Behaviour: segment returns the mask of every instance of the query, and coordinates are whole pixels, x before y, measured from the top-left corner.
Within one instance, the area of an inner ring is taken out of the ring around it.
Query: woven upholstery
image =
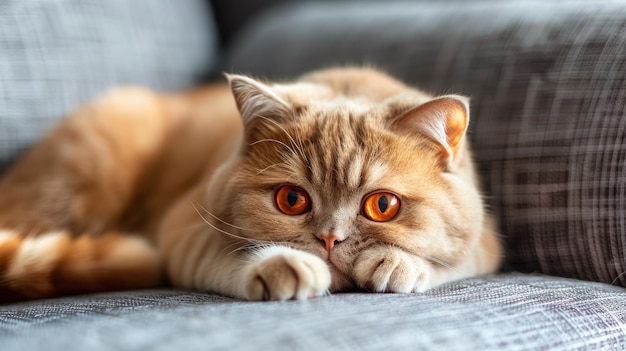
[[[561,350],[626,350],[626,311],[623,306],[626,289],[600,284],[548,277],[508,274],[493,277],[469,279],[444,286],[424,294],[339,294],[307,301],[275,303],[271,302],[244,302],[218,296],[172,290],[156,290],[94,295],[0,306],[0,344],[3,350],[236,350]]]
[[[450,4],[409,1],[402,5],[366,2],[351,5],[332,2],[321,4],[297,4],[259,19],[241,35],[224,69],[249,72],[274,78],[288,78],[305,71],[330,64],[370,62],[387,68],[393,73],[438,93],[456,92],[473,96],[472,137],[493,208],[503,221],[511,262],[520,268],[623,284],[625,280],[615,279],[624,266],[624,169],[623,110],[624,6],[608,0],[592,5],[573,1],[549,3],[526,1],[507,4],[489,0],[470,5],[460,0]],[[0,305],[0,350],[355,350],[626,350],[626,288],[547,276],[509,273],[453,282],[422,294],[339,294],[302,302],[245,302],[215,295],[166,289],[100,294]],[[12,0],[0,2],[0,161],[28,145],[77,103],[90,98],[111,84],[136,83],[169,90],[185,87],[216,62],[212,20],[203,0]]]
[[[518,269],[617,284],[626,286],[626,92],[626,7],[623,2],[525,1],[500,3],[482,2],[465,4],[460,12],[458,4],[420,4],[412,7],[404,3],[364,4],[319,3],[290,6],[267,15],[243,34],[229,61],[228,69],[276,78],[291,77],[309,70],[333,64],[375,64],[402,78],[435,93],[462,93],[472,97],[473,118],[470,128],[476,155],[493,210],[501,220],[501,229],[508,247],[509,262]]]
[[[0,1],[0,167],[18,152],[36,140],[69,111],[110,87],[125,84],[140,84],[163,90],[175,90],[188,87],[216,63],[216,34],[210,10],[204,0],[105,0],[40,0],[16,1]]]

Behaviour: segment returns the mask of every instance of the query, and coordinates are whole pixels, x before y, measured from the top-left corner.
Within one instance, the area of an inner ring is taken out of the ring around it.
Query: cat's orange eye
[[[301,188],[289,185],[284,185],[277,189],[275,193],[275,203],[278,209],[285,214],[290,215],[299,215],[309,211],[311,207],[311,202],[308,193]]]
[[[370,220],[377,222],[385,222],[391,220],[398,214],[400,207],[400,199],[394,194],[386,192],[380,192],[369,195],[365,200],[363,204],[363,215]]]

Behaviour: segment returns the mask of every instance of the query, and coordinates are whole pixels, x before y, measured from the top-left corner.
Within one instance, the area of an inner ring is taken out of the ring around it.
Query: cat
[[[456,279],[495,272],[501,263],[502,251],[493,217],[486,212],[466,135],[469,122],[469,99],[458,95],[430,96],[372,68],[346,68],[318,70],[289,83],[269,83],[241,75],[227,75],[228,84],[217,84],[178,94],[159,94],[140,87],[116,88],[73,112],[58,127],[26,153],[0,180],[0,302],[109,290],[149,288],[168,284],[250,300],[308,299],[334,292],[356,290],[403,293],[421,292]]]

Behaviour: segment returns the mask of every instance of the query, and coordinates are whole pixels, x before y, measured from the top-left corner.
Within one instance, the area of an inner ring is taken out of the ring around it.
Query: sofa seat
[[[389,294],[341,293],[306,301],[268,302],[247,302],[216,295],[172,289],[147,290],[96,294],[36,301],[0,306],[0,342],[2,350],[241,350],[344,350],[367,349],[408,350],[521,350],[538,349],[595,350],[626,350],[626,289],[603,284],[539,275],[510,273],[457,281],[421,294]]]
[[[409,295],[345,293],[302,302],[246,302],[210,294],[169,289],[94,294],[0,305],[0,351],[11,350],[358,350],[626,350],[626,238],[624,189],[626,169],[626,89],[626,8],[622,2],[552,1],[386,1],[320,2],[271,0],[266,2],[293,2],[260,15],[218,52],[213,14],[204,0],[109,0],[36,0],[25,2],[9,1],[0,8],[0,170],[47,131],[69,110],[116,84],[139,84],[166,91],[190,87],[203,75],[226,71],[284,80],[327,65],[373,64],[432,93],[462,93],[472,97],[471,139],[491,210],[496,214],[507,249],[507,264],[520,271],[549,273],[555,276],[509,273],[454,282],[425,293]]]

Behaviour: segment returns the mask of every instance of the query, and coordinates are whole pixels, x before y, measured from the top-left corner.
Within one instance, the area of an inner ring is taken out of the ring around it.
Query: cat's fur
[[[496,271],[502,255],[492,218],[485,212],[465,134],[469,120],[467,99],[456,95],[433,98],[372,69],[343,68],[315,72],[289,84],[267,84],[242,76],[228,76],[230,85],[217,85],[187,93],[162,95],[140,88],[116,89],[76,111],[5,174],[0,182],[0,301],[104,290],[152,287],[166,283],[248,299],[304,299],[335,291],[359,288],[377,292],[419,292],[450,280]],[[365,217],[362,204],[368,195],[382,191],[398,196],[401,207],[396,217],[386,222],[375,222]],[[278,210],[274,194],[281,185],[296,185],[308,193],[311,210],[299,215],[287,215]]]

